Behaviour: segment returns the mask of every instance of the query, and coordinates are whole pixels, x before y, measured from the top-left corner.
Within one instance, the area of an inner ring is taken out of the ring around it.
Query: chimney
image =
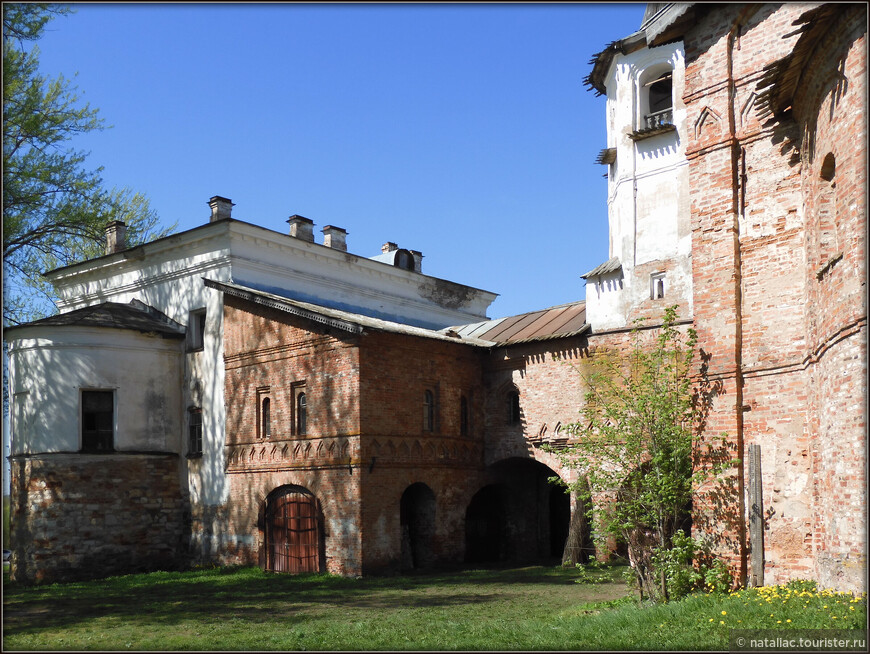
[[[305,241],[314,243],[313,226],[314,224],[312,220],[299,215],[292,215],[287,221],[290,226],[290,236]]]
[[[324,236],[323,245],[341,251],[347,251],[347,246],[346,241],[347,231],[341,228],[328,225],[322,229]]]
[[[392,242],[386,242],[382,247],[381,252],[384,254],[397,250],[398,248],[397,244]]]
[[[126,242],[126,225],[124,222],[115,220],[108,223],[105,228],[106,238],[106,254],[112,254],[127,249]]]
[[[418,273],[422,273],[422,267],[421,267],[423,255],[420,251],[412,250],[408,250],[412,255],[414,259],[414,271]]]
[[[219,196],[213,196],[208,202],[212,212],[209,222],[213,222],[231,218],[231,212],[234,205],[230,199]]]

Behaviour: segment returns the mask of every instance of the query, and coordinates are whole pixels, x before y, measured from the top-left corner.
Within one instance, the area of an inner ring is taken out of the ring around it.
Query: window
[[[297,435],[305,435],[307,432],[307,400],[305,391],[300,391],[296,396],[296,431]]]
[[[202,413],[200,408],[195,407],[188,410],[188,433],[189,437],[188,448],[188,457],[202,456],[203,439],[202,436]]]
[[[647,83],[647,90],[648,110],[644,118],[643,128],[652,129],[672,124],[672,73],[669,71],[659,76],[652,81]]]
[[[270,387],[257,388],[257,437],[261,439],[269,438],[271,435],[271,412]]]
[[[423,430],[430,432],[434,431],[435,415],[435,401],[433,392],[428,389],[424,391],[423,404]]]
[[[461,396],[460,401],[460,435],[464,437],[468,436],[469,432],[469,423],[468,402],[466,396]]]
[[[516,425],[520,424],[520,412],[519,393],[515,390],[510,390],[506,396],[506,416],[508,425]]]
[[[82,415],[81,431],[82,435],[82,452],[110,452],[114,450],[113,436],[114,430],[114,391],[82,391],[81,397]]]
[[[656,300],[665,298],[665,272],[658,272],[650,275],[650,299]]]
[[[206,309],[200,309],[190,313],[190,317],[188,325],[188,330],[189,348],[191,351],[202,350],[204,346],[204,337],[206,325]]]

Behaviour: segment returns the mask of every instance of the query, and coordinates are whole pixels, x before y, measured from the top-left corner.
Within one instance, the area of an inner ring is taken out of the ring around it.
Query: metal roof
[[[618,257],[613,257],[606,262],[594,268],[588,272],[580,276],[583,279],[587,279],[591,277],[599,276],[605,274],[618,271],[621,267],[621,263]]]
[[[25,327],[62,326],[97,327],[134,330],[146,333],[157,333],[168,338],[185,338],[185,328],[156,309],[135,299],[128,304],[110,302],[102,303],[63,313],[9,328],[4,331],[11,331]]]
[[[491,342],[496,345],[516,344],[561,338],[580,334],[588,329],[585,319],[585,301],[578,301],[541,310],[495,320],[478,322],[448,329],[464,337],[471,337]]]
[[[464,336],[448,329],[437,331],[379,319],[363,315],[288,298],[231,282],[221,282],[203,278],[205,286],[218,290],[226,294],[336,328],[351,333],[360,334],[369,329],[477,346],[490,347],[495,344],[477,338]]]

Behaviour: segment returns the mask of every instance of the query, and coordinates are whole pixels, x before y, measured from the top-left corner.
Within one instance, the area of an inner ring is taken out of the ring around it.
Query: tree
[[[633,574],[643,597],[667,601],[669,592],[667,565],[675,560],[666,554],[676,546],[685,547],[689,521],[694,488],[718,475],[730,461],[723,459],[721,445],[709,444],[703,448],[694,435],[695,427],[705,410],[699,401],[701,397],[693,388],[692,367],[695,356],[696,334],[691,328],[682,333],[676,325],[676,306],[666,309],[661,325],[656,332],[642,329],[639,320],[632,332],[632,349],[626,356],[613,351],[596,352],[587,363],[585,403],[582,410],[583,420],[568,427],[579,438],[560,453],[563,465],[580,470],[579,480],[571,488],[590,504],[593,497],[600,503],[593,520],[596,537],[601,543],[608,534],[621,540],[627,547]]]
[[[158,219],[144,196],[127,189],[105,189],[101,178],[102,166],[90,171],[85,165],[88,154],[69,147],[69,142],[78,135],[105,128],[96,109],[81,104],[75,88],[62,75],[51,81],[38,73],[39,49],[33,42],[40,38],[47,23],[56,17],[72,13],[70,8],[49,4],[3,3],[4,109],[3,134],[3,194],[4,324],[18,324],[55,312],[53,289],[42,276],[43,272],[102,254],[105,225],[112,220],[123,220],[127,225],[127,242],[132,245],[165,235],[175,228],[160,229]]]

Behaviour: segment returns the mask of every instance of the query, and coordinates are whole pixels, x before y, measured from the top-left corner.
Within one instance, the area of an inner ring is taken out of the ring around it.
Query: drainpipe
[[[742,195],[742,188],[740,171],[741,159],[741,146],[736,134],[736,117],[735,104],[736,88],[733,72],[733,57],[735,45],[739,36],[743,18],[741,14],[728,34],[727,47],[728,120],[731,159],[732,221],[733,256],[734,264],[734,287],[735,343],[734,350],[735,372],[735,409],[737,448],[737,456],[741,462],[738,467],[739,518],[740,584],[745,587],[747,579],[747,554],[745,512],[744,435],[743,404],[744,404],[742,300],[742,266],[740,242],[740,215]]]

